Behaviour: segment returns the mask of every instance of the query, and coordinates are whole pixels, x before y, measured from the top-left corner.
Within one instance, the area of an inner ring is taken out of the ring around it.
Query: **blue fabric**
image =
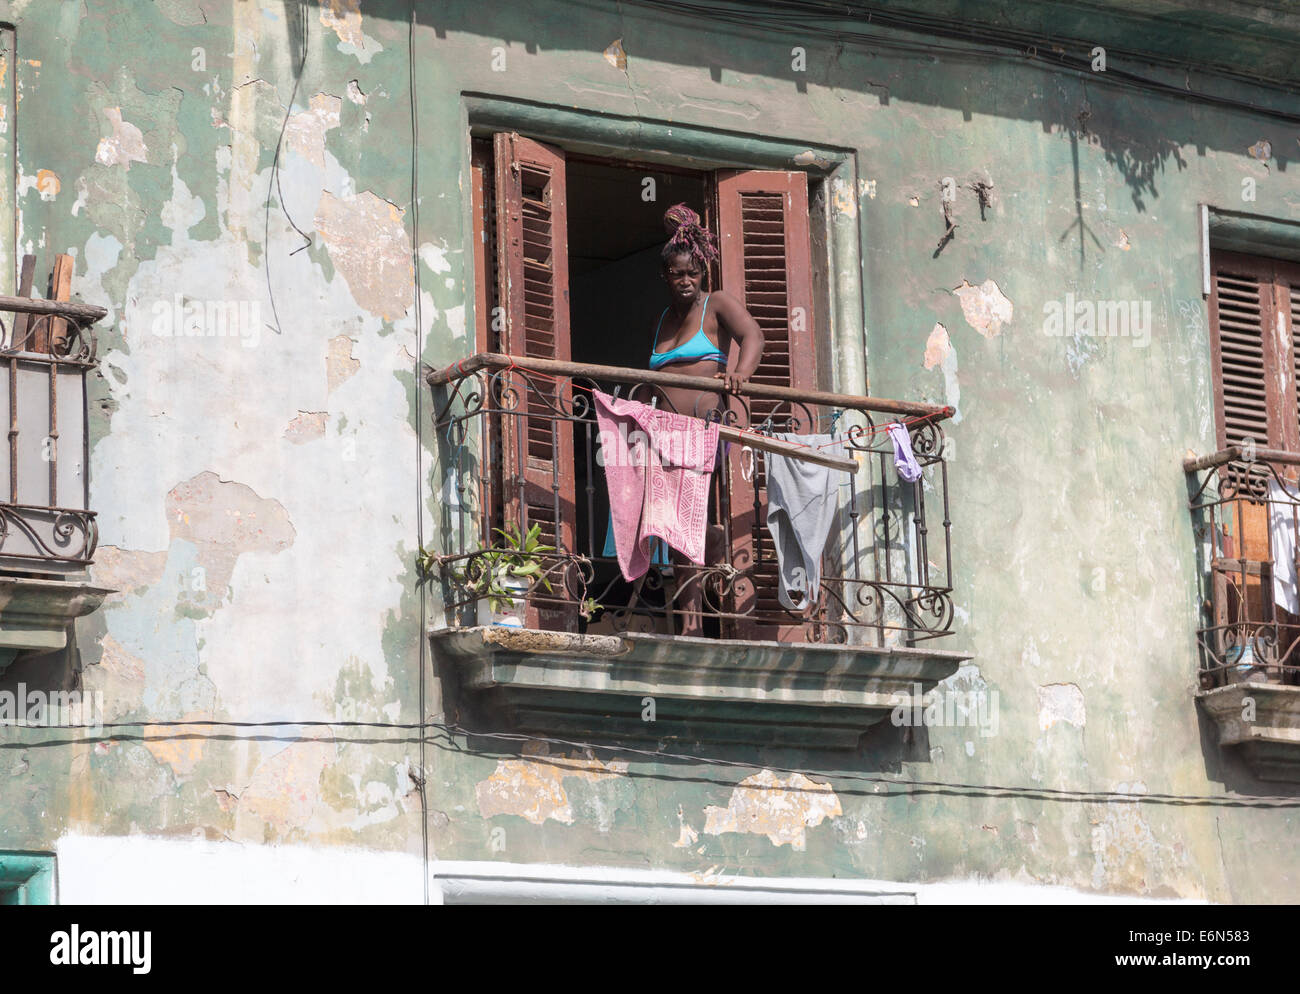
[[[666,566],[670,565],[667,545],[660,539],[656,537],[651,539],[652,565],[661,566]],[[617,555],[612,526],[612,515],[607,524],[607,531],[602,555],[611,558],[616,558]]]
[[[703,329],[704,319],[707,312],[708,296],[706,296],[699,330],[689,341],[667,352],[661,353],[652,350],[649,363],[650,369],[655,370],[668,363],[685,360],[710,359],[726,364],[728,358],[708,338]],[[654,346],[656,346],[663,316],[668,312],[664,309],[656,329]]]

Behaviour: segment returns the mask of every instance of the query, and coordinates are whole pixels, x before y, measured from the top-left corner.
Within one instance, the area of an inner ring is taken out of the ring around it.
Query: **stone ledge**
[[[0,576],[0,672],[20,654],[27,652],[52,652],[66,647],[68,629],[72,621],[97,609],[111,590],[76,581],[50,580]]]
[[[1233,747],[1257,778],[1268,781],[1300,782],[1300,687],[1269,683],[1238,683],[1196,693],[1196,698],[1218,727],[1220,747]],[[1248,716],[1253,706],[1253,720]]]
[[[923,694],[955,671],[970,655],[928,649],[720,640],[631,633],[593,636],[493,627],[437,629],[428,635],[435,652],[454,663],[462,692],[512,730],[544,734],[614,735],[635,739],[855,748],[862,732],[901,705],[914,706],[917,686]],[[644,698],[654,698],[655,721],[643,720]]]

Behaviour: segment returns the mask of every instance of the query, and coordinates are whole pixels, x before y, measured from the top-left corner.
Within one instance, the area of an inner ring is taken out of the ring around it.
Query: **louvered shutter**
[[[510,355],[570,361],[565,167],[563,152],[513,133],[494,134],[494,187],[497,224],[497,300],[504,317],[500,348]],[[575,529],[575,477],[572,422],[555,418],[555,409],[570,410],[570,392],[541,377],[532,376],[530,389],[522,374],[512,372],[509,377],[519,393],[519,413],[501,417],[502,495],[505,522],[520,524],[525,532],[534,523],[540,524],[544,543],[572,553]],[[528,609],[527,627],[576,631],[577,606],[533,606]],[[559,583],[553,594],[538,594],[549,601],[567,596]]]
[[[496,306],[497,259],[496,250],[495,199],[493,185],[493,142],[489,139],[473,139],[471,147],[472,247],[475,283],[475,352],[500,352],[499,333],[492,330],[493,310]],[[500,492],[501,443],[499,418],[490,416],[480,421],[482,454],[477,475],[480,501],[480,539],[484,545],[490,544],[495,528],[501,527],[503,511]]]
[[[740,171],[719,174],[717,184],[721,287],[742,301],[765,334],[763,358],[751,381],[811,390],[817,388],[807,178],[803,172]],[[765,524],[766,494],[762,460],[758,460],[753,481],[745,481],[740,469],[740,452],[733,446],[728,466],[731,503],[731,562],[738,568],[752,567],[753,584],[737,584],[733,610],[754,616],[729,626],[731,637],[802,642],[805,628],[779,605],[775,551]],[[753,424],[760,425],[772,414],[804,416],[805,412],[780,402],[754,399],[750,407]],[[781,429],[803,432],[815,431],[817,427],[802,420]],[[733,342],[730,362],[733,367],[740,347]]]
[[[1213,278],[1210,311],[1215,368],[1215,395],[1219,446],[1239,445],[1252,438],[1257,446],[1294,450],[1300,447],[1300,432],[1298,428],[1294,350],[1291,345],[1289,307],[1273,261],[1231,253],[1215,253],[1212,259]]]
[[[1300,264],[1295,263],[1285,264],[1280,263],[1276,266],[1279,286],[1278,293],[1281,304],[1281,309],[1287,320],[1287,338],[1291,343],[1293,356],[1292,369],[1295,402],[1294,411],[1296,415],[1298,428],[1300,428],[1300,351],[1295,344],[1295,335],[1300,329]]]

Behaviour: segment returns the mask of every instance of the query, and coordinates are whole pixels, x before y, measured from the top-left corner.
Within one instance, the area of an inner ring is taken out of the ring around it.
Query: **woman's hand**
[[[720,344],[724,352],[729,351],[729,346],[721,336],[721,329],[725,328],[731,338],[740,343],[740,351],[729,360],[732,368],[715,374],[715,378],[723,380],[727,392],[737,394],[759,367],[765,342],[763,332],[754,319],[740,302],[724,291],[718,291],[711,296],[711,301],[716,301],[715,311],[720,325]]]
[[[743,385],[747,383],[749,377],[733,371],[721,371],[715,374],[714,378],[723,380],[725,389],[731,393],[739,393]]]

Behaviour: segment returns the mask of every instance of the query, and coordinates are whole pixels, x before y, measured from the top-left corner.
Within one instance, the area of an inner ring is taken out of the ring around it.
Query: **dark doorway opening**
[[[570,297],[570,336],[573,361],[647,370],[656,325],[669,299],[661,275],[660,251],[667,238],[662,215],[669,206],[684,202],[706,219],[713,215],[708,174],[570,155],[566,161]],[[609,528],[609,501],[603,485],[603,467],[589,464],[585,446],[578,445],[576,455],[576,480],[597,482],[589,505],[585,494],[578,493],[577,526],[579,544],[598,556],[613,554]],[[628,604],[633,595],[632,585],[623,580],[616,563],[598,562],[591,590],[606,605]],[[640,590],[642,601],[662,603],[663,594],[648,582]],[[609,392],[627,396],[627,388],[609,385]],[[657,630],[649,613],[645,617],[647,630]],[[600,631],[604,626],[598,618],[587,630]]]

